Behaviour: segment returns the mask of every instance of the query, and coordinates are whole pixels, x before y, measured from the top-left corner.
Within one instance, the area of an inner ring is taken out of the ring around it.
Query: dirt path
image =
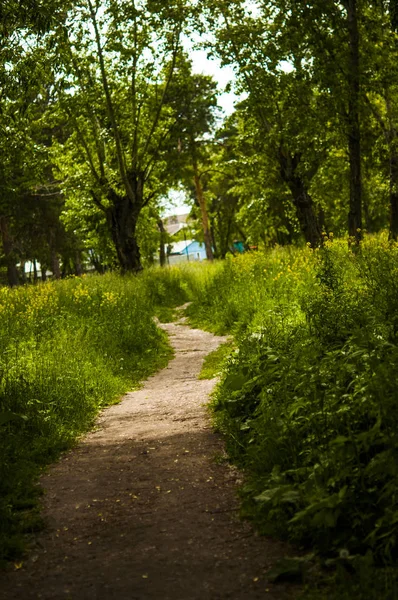
[[[221,441],[209,426],[203,405],[215,382],[197,380],[204,356],[216,348],[223,339],[201,331],[187,328],[180,323],[165,325],[176,353],[168,367],[150,379],[141,390],[127,394],[122,402],[104,411],[95,430],[48,472],[42,482],[46,490],[44,516],[49,526],[38,538],[29,558],[21,569],[1,575],[0,596],[2,600],[56,599],[89,600],[198,600],[274,598],[280,600],[292,597],[292,590],[266,584],[265,572],[285,551],[281,544],[257,537],[236,516],[236,473],[213,459],[222,448]]]

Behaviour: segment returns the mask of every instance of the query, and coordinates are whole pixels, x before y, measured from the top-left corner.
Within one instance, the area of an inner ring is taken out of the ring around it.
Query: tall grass
[[[13,558],[22,551],[21,532],[28,532],[40,525],[34,509],[38,489],[35,485],[35,479],[41,468],[52,460],[92,424],[99,408],[114,401],[143,378],[166,363],[171,351],[164,333],[154,324],[153,316],[161,305],[163,310],[184,302],[188,296],[177,270],[154,270],[137,277],[122,277],[115,275],[85,277],[15,289],[0,288],[0,560]]]
[[[250,475],[243,493],[243,511],[265,533],[276,534],[314,549],[349,576],[355,572],[366,579],[371,564],[393,565],[398,555],[398,399],[397,382],[398,360],[398,247],[382,236],[378,238],[367,237],[357,252],[352,252],[345,241],[327,240],[323,250],[277,248],[263,254],[246,255],[206,270],[197,278],[195,299],[189,310],[193,322],[220,332],[233,331],[239,349],[229,358],[213,401],[213,412],[217,425],[225,434],[230,454]],[[383,577],[374,579],[376,588],[371,597],[393,598],[393,588],[382,585]],[[355,579],[352,590],[370,594],[370,586],[356,588]]]

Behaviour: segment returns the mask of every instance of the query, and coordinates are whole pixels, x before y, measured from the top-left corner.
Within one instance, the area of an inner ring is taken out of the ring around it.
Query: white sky
[[[231,114],[234,108],[233,105],[239,99],[233,92],[227,93],[223,91],[226,85],[235,79],[235,75],[233,69],[229,66],[221,67],[221,64],[219,60],[214,58],[210,59],[207,58],[207,52],[204,50],[190,50],[189,55],[192,60],[194,72],[213,76],[218,85],[220,92],[222,92],[219,97],[219,104],[223,110],[226,116]]]
[[[218,85],[220,93],[218,100],[219,105],[224,113],[220,117],[231,115],[234,109],[234,103],[240,98],[232,92],[227,93],[223,91],[226,85],[235,79],[235,75],[231,66],[221,67],[221,63],[217,58],[208,59],[206,50],[193,50],[192,47],[189,51],[189,57],[191,58],[194,72],[213,76]],[[186,203],[184,191],[173,190],[169,194],[169,200],[173,203],[165,202],[164,216],[184,214],[191,210],[190,205]]]

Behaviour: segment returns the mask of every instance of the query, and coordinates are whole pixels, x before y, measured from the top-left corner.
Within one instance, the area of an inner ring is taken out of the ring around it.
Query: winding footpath
[[[224,340],[202,331],[188,328],[181,322],[162,325],[168,333],[176,354],[168,367],[149,379],[139,391],[128,393],[120,403],[103,411],[94,430],[47,472],[41,481],[45,490],[43,515],[48,527],[36,539],[27,559],[19,569],[0,574],[0,600],[7,600],[117,600],[248,600],[264,598],[283,600],[295,597],[294,588],[267,584],[266,572],[286,551],[282,544],[255,536],[249,525],[238,520],[236,491],[239,475],[237,471],[214,458],[222,452],[222,442],[210,427],[204,406],[215,382],[197,379],[204,357]]]

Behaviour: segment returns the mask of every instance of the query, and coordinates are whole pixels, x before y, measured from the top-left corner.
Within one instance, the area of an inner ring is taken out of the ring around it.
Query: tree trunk
[[[194,156],[193,160],[194,180],[196,195],[198,202],[200,208],[206,253],[206,256],[209,261],[213,261],[214,257],[213,254],[211,236],[206,201],[204,196],[203,189],[200,179],[197,161]]]
[[[56,249],[51,248],[51,268],[53,275],[54,279],[61,279],[61,274],[60,263],[59,258],[55,250]]]
[[[349,235],[354,238],[359,242],[362,237],[362,189],[361,166],[361,143],[360,120],[360,70],[359,37],[357,7],[357,0],[348,0],[347,9],[347,26],[349,38],[348,90],[349,97],[348,102],[348,142],[350,173],[350,200],[348,220],[348,227]]]
[[[90,256],[90,261],[94,268],[96,272],[100,274],[104,274],[106,270],[105,266],[102,263],[99,257],[97,257],[93,252]]]
[[[135,206],[133,204],[127,196],[119,196],[112,190],[109,194],[109,198],[112,204],[106,211],[107,222],[117,254],[118,260],[122,273],[133,272],[138,272],[142,270],[140,252],[136,237],[136,228],[140,210],[135,207],[143,205],[138,201]]]
[[[83,273],[83,268],[81,258],[81,252],[78,250],[75,251],[74,261],[74,265],[75,275],[80,277]]]
[[[11,236],[9,232],[8,222],[7,217],[3,215],[4,216],[0,216],[0,230],[4,254],[6,259],[7,271],[8,282],[11,288],[12,287],[19,285],[19,279],[18,270],[16,266],[16,261],[13,250],[13,241]]]
[[[398,240],[398,156],[396,152],[392,152],[390,158],[390,217],[389,238],[393,240]]]
[[[34,283],[37,283],[38,281],[38,275],[36,259],[33,259],[33,279]]]
[[[159,252],[160,266],[163,267],[166,265],[166,250],[165,248],[167,231],[165,229],[162,219],[159,218],[157,222],[158,227],[160,234],[160,245]]]
[[[210,226],[210,235],[212,251],[214,248],[213,259],[215,254],[217,257],[217,245],[214,228],[213,226]]]
[[[22,284],[26,284],[27,280],[26,278],[25,267],[26,262],[25,260],[21,260],[19,271],[19,274],[20,280]]]
[[[56,236],[54,230],[50,229],[48,233],[48,242],[50,250],[50,264],[51,264],[50,268],[53,274],[54,279],[60,279],[61,277],[60,263],[59,258],[57,252],[57,247]]]
[[[307,243],[310,243],[312,248],[314,248],[322,244],[322,233],[314,209],[313,201],[301,179],[297,178],[290,182],[289,187],[293,195],[295,204],[297,217],[299,221],[301,229],[305,237]]]
[[[281,176],[288,186],[292,194],[293,203],[296,209],[296,213],[301,229],[306,241],[313,248],[322,245],[322,234],[318,219],[314,209],[314,204],[306,185],[302,178],[296,172],[301,160],[301,156],[297,154],[293,156],[281,149],[279,155],[279,160],[281,168]]]
[[[222,216],[219,216],[219,223],[220,223],[219,227],[220,235],[219,233],[220,241],[219,258],[224,259],[230,249],[230,241],[232,225],[232,218],[227,218],[227,223],[226,232],[223,231]]]

